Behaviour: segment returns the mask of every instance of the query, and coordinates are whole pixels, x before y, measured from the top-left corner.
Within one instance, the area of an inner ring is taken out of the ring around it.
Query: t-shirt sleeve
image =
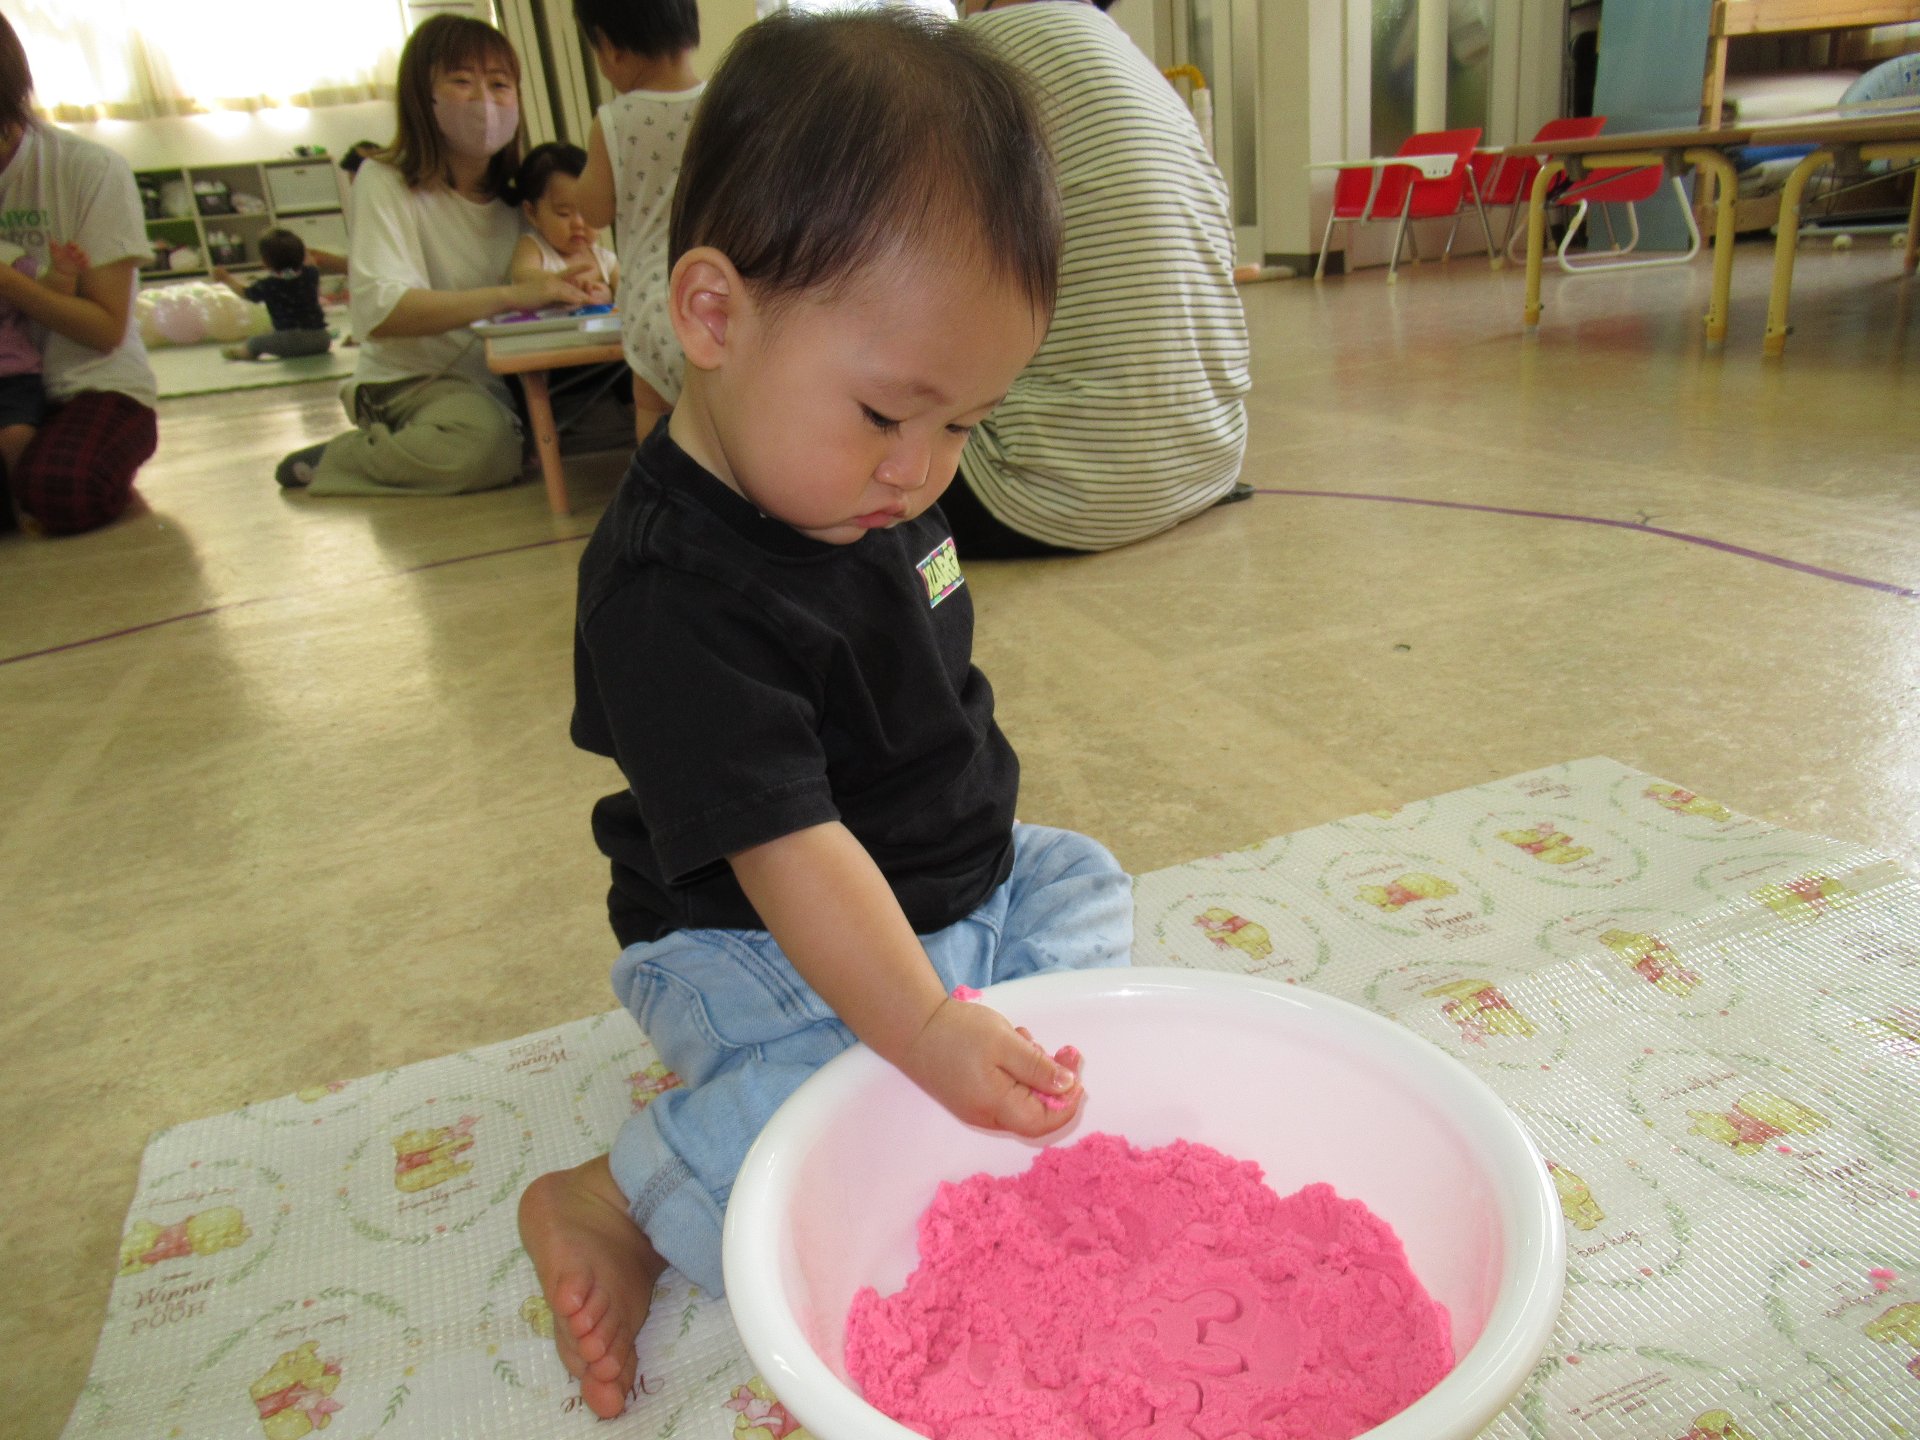
[[[52,234],[51,239],[78,244],[87,254],[90,264],[98,268],[131,258],[145,266],[152,258],[152,247],[145,230],[144,213],[132,173],[126,162],[110,152],[92,150],[83,152],[86,172],[75,177],[79,202],[74,209],[72,234]]]
[[[432,288],[419,230],[418,219],[400,172],[380,162],[368,161],[362,166],[350,192],[352,219],[349,253],[351,321],[354,335],[367,338],[386,320],[409,290]]]
[[[244,292],[244,298],[251,302],[264,303],[267,295],[267,289],[265,280],[258,280],[248,285]]]
[[[665,879],[675,884],[726,856],[808,827],[838,819],[818,731],[819,686],[772,618],[726,587],[675,574],[669,583],[651,583],[645,575],[604,600],[584,623],[582,635],[590,666],[592,694],[583,688],[579,702],[599,706]]]

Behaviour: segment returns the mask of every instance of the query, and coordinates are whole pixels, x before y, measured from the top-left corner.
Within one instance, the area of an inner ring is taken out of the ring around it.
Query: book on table
[[[547,350],[618,343],[620,315],[606,306],[519,313],[473,322],[470,328],[488,342],[494,354],[516,354]]]

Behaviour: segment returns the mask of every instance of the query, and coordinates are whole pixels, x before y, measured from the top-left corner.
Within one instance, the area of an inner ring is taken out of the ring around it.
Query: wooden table
[[[1518,144],[1506,147],[1506,155],[1540,159],[1530,198],[1524,326],[1537,330],[1541,311],[1540,290],[1545,230],[1545,200],[1555,177],[1565,171],[1577,177],[1592,169],[1635,168],[1657,164],[1670,172],[1682,164],[1700,166],[1713,176],[1717,187],[1717,211],[1714,229],[1714,284],[1705,326],[1710,343],[1725,341],[1729,301],[1737,183],[1727,149],[1750,143],[1751,129],[1722,127],[1711,131],[1695,128],[1648,132],[1630,132],[1537,144]]]
[[[1895,114],[1794,123],[1786,122],[1754,126],[1754,144],[1773,145],[1812,143],[1820,147],[1800,161],[1791,173],[1782,195],[1766,330],[1762,348],[1768,356],[1782,355],[1790,328],[1787,317],[1804,190],[1813,173],[1843,156],[1862,162],[1881,160],[1920,160],[1920,111]],[[1920,246],[1920,175],[1916,175],[1905,244],[1903,274],[1914,275]]]
[[[617,338],[604,343],[578,343],[535,349],[501,345],[491,336],[486,341],[487,368],[494,373],[520,375],[551,512],[559,516],[571,513],[556,424],[552,408],[548,376],[550,370],[624,361],[624,352]]]
[[[1698,165],[1715,180],[1714,277],[1706,328],[1710,344],[1725,341],[1730,290],[1737,186],[1728,150],[1748,144],[1812,144],[1819,147],[1796,166],[1783,193],[1764,350],[1770,356],[1782,355],[1788,330],[1787,313],[1804,189],[1813,172],[1843,155],[1861,160],[1920,160],[1920,110],[1861,118],[1832,115],[1748,126],[1624,133],[1540,144],[1506,146],[1506,155],[1535,157],[1543,162],[1530,196],[1525,326],[1536,330],[1541,312],[1540,287],[1545,230],[1545,201],[1554,177],[1564,171],[1577,175],[1596,168]],[[1914,273],[1920,230],[1920,187],[1917,183],[1908,228],[1904,271]]]

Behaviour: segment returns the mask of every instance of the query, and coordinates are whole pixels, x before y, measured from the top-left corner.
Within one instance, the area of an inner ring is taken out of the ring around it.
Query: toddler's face
[[[771,316],[750,303],[735,321],[724,363],[704,376],[717,455],[696,456],[763,512],[818,540],[842,545],[925,512],[951,483],[970,428],[991,413],[1043,340],[1047,321],[1014,286],[975,263],[944,274],[924,265],[892,261],[838,294],[799,297]]]
[[[522,207],[529,222],[554,249],[564,254],[590,246],[597,238],[597,231],[582,218],[578,205],[579,181],[574,177],[556,170],[549,178],[541,199]]]

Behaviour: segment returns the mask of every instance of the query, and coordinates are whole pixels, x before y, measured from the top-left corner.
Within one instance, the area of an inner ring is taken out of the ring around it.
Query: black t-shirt
[[[887,879],[916,933],[929,934],[969,915],[1009,874],[1019,762],[994,720],[991,687],[971,661],[972,605],[939,509],[843,546],[817,542],[760,513],[672,443],[663,423],[642,446],[581,559],[575,655],[574,743],[617,760],[629,786],[594,806],[593,833],[612,863],[611,923],[622,946],[685,928],[764,929],[724,857],[816,824],[839,820],[860,840]]]
[[[319,297],[319,271],[315,266],[307,265],[296,271],[273,272],[247,287],[245,296],[248,300],[264,304],[275,332],[328,329]]]

